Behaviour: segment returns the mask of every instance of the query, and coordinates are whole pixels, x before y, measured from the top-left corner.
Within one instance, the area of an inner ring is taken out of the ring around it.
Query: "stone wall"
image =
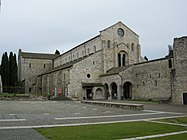
[[[133,69],[134,73],[132,77],[133,79],[133,85],[132,98],[139,99],[152,99],[156,100],[165,99],[169,99],[171,96],[171,90],[170,77],[170,73],[171,69],[168,66],[168,59],[159,59],[161,60],[156,60],[151,62],[135,65]]]
[[[36,93],[37,76],[38,75],[39,75],[52,69],[52,60],[40,59],[32,59],[24,58],[20,58],[21,64],[20,69],[22,69],[18,71],[21,71],[21,76],[20,80],[22,81],[25,80],[25,92],[28,93]]]
[[[68,87],[68,93],[70,97],[82,99],[85,95],[85,91],[82,87],[82,83],[100,83],[100,79],[99,77],[103,72],[103,68],[102,53],[101,51],[97,51],[99,52],[93,54],[79,62],[73,65],[73,67],[70,71],[70,83]]]
[[[68,85],[70,82],[70,74],[69,76],[70,70],[72,68],[66,68],[64,69],[60,69],[60,70],[49,73],[44,74],[38,77],[38,90],[40,87],[40,89],[43,95],[44,94],[53,95],[53,93],[56,97],[59,91],[60,90],[62,94],[63,95],[68,96]]]
[[[186,93],[187,93],[187,37],[183,37],[179,38],[176,38],[175,37],[173,46],[174,60],[174,67],[173,71],[174,79],[174,87],[173,102],[176,104],[183,104],[183,94]]]
[[[102,83],[108,85],[110,94],[111,94],[112,89],[111,85],[113,84],[111,83],[116,83],[117,87],[118,96],[118,100],[124,97],[124,84],[128,82],[129,83],[130,83],[132,87],[131,88],[130,95],[131,99],[147,99],[145,100],[152,99],[152,100],[169,99],[171,96],[171,91],[170,76],[171,68],[168,67],[168,59],[162,59],[152,61],[136,64],[133,65],[118,74],[117,74],[102,76]]]

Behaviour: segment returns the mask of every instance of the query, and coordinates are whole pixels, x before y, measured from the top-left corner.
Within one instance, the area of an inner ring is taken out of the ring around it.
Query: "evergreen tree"
[[[16,58],[16,54],[14,54],[13,59],[12,68],[11,72],[12,70],[12,86],[16,86],[16,84],[18,80],[18,74],[17,74],[18,72],[18,68]]]
[[[60,56],[60,52],[57,50],[56,49],[55,54],[59,54]]]
[[[1,66],[1,71],[2,81],[3,87],[3,91],[8,92],[9,82],[9,62],[7,52],[5,52],[2,57]]]
[[[13,54],[13,52],[10,52],[9,57],[9,59],[7,53],[8,52],[4,52],[2,58],[0,68],[0,74],[2,79],[3,89],[4,92],[14,92],[17,90],[14,90],[17,82],[18,80],[17,72],[18,70],[17,65],[16,54]]]
[[[9,75],[9,86],[13,86],[13,79],[12,78],[14,74],[13,71],[12,67],[13,69],[13,54],[14,53],[10,52],[9,57],[9,73],[8,71]]]

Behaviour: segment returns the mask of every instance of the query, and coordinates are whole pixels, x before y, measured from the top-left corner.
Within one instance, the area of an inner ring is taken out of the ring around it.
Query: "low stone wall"
[[[90,104],[101,105],[110,107],[114,107],[119,108],[131,110],[140,110],[138,111],[143,110],[144,110],[144,105],[142,104],[138,104],[124,103],[110,102],[95,101],[82,100],[81,103],[86,103]]]

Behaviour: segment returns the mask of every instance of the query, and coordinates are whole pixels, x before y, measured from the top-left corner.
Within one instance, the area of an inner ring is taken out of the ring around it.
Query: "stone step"
[[[110,107],[114,107],[119,108],[131,110],[140,110],[138,111],[143,110],[144,110],[144,105],[143,104],[139,104],[125,103],[113,102],[95,101],[86,100],[82,100],[81,103],[93,104],[97,105],[101,105]]]
[[[72,100],[70,98],[63,96],[59,96],[55,97],[51,97],[50,100],[55,101],[70,100]]]

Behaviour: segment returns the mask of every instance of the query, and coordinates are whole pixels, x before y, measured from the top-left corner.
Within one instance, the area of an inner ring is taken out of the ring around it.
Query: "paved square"
[[[58,126],[77,125],[84,124],[88,124],[107,123],[112,122],[110,123],[118,122],[135,121],[154,118],[170,117],[177,116],[181,116],[186,115],[187,111],[187,106],[168,105],[154,104],[145,104],[145,110],[142,111],[128,110],[116,108],[101,106],[87,104],[83,104],[77,101],[0,101],[0,129],[7,129],[30,128],[47,127]]]

